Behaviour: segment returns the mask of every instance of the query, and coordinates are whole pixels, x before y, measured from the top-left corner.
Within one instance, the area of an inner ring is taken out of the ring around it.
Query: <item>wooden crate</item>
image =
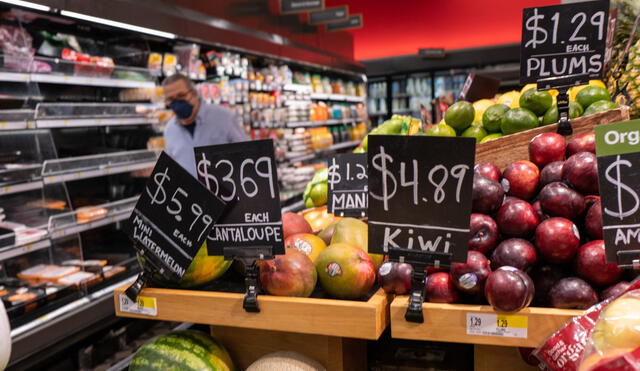
[[[407,322],[404,317],[408,303],[408,296],[398,296],[393,301],[390,309],[392,337],[400,339],[438,341],[489,345],[506,346],[537,347],[550,335],[556,331],[573,317],[582,314],[581,310],[566,310],[562,309],[530,307],[513,314],[527,317],[527,338],[521,338],[494,336],[467,335],[467,313],[495,314],[496,313],[490,306],[476,305],[423,303],[424,323]]]
[[[242,307],[244,294],[204,291],[149,288],[143,290],[139,296],[156,298],[157,316],[152,316],[122,312],[120,307],[119,296],[124,293],[126,287],[119,287],[114,293],[116,315],[126,317],[185,322],[242,328],[353,338],[375,340],[380,336],[389,323],[389,304],[392,298],[379,289],[367,302],[327,299],[284,297],[261,295],[258,298],[261,313],[248,313]]]
[[[518,160],[525,160],[529,158],[528,151],[528,144],[533,137],[541,133],[557,131],[557,124],[552,124],[513,134],[483,143],[476,144],[476,163],[490,162],[495,164],[502,169],[512,162]],[[570,137],[592,131],[594,126],[604,124],[629,120],[629,108],[625,106],[620,108],[571,120],[573,133]]]

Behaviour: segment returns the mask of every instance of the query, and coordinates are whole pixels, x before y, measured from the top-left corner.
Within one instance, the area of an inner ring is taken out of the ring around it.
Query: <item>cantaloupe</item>
[[[318,362],[298,353],[287,351],[282,351],[269,354],[262,357],[249,366],[246,371],[326,371],[326,369]]]

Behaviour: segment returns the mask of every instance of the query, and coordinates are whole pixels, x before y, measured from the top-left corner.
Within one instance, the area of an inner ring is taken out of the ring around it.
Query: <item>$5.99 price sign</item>
[[[369,178],[369,245],[372,253],[387,253],[391,250],[397,249],[426,255],[433,252],[451,254],[453,261],[466,262],[471,205],[473,170],[475,154],[475,140],[471,138],[449,138],[418,136],[376,136],[369,136],[368,160]]]
[[[345,154],[337,154],[331,157],[329,161],[328,178],[328,211],[338,216],[359,217],[366,215],[368,204],[367,154],[360,154],[349,153]]]
[[[605,49],[607,34],[609,7],[609,1],[588,1],[583,2],[543,7],[527,8],[523,10],[523,20],[521,50],[521,84],[534,83],[541,79],[560,77],[569,78],[574,85],[587,83],[589,79],[597,79],[601,78],[605,61]]]
[[[277,180],[277,170],[274,158],[274,146],[272,140],[253,141],[195,148],[196,167],[199,181],[224,201],[228,203],[228,207],[209,235],[207,244],[210,255],[224,255],[224,248],[247,247],[272,247],[272,254],[284,254],[284,248],[279,191]]]
[[[217,198],[168,155],[163,152],[160,156],[152,173],[129,219],[124,225],[124,230],[138,243],[133,246],[140,247],[142,255],[161,269],[164,276],[169,279],[178,279],[182,277],[215,223],[223,211],[226,204]]]
[[[602,206],[603,228],[607,261],[623,266],[633,266],[632,261],[640,258],[640,193],[640,130],[640,119],[612,124],[595,126],[599,184]]]

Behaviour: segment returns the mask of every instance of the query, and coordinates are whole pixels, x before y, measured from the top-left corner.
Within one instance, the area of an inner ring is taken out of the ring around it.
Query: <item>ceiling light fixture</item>
[[[65,10],[61,10],[60,13],[61,15],[77,19],[84,20],[105,25],[124,29],[138,32],[161,37],[171,39],[175,39],[177,36],[171,33],[138,26],[116,21],[106,19],[92,16],[88,15]]]
[[[12,5],[19,6],[36,10],[47,12],[51,10],[52,9],[48,6],[43,5],[31,2],[19,0],[0,0],[0,2]]]

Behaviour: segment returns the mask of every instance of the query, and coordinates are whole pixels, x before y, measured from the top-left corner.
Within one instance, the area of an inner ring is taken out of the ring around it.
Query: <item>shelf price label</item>
[[[589,79],[597,79],[601,78],[605,61],[605,48],[607,36],[609,8],[609,1],[601,0],[542,7],[525,8],[523,12],[520,79],[522,85],[548,79],[561,78],[565,85],[575,85],[587,83]]]
[[[328,178],[328,211],[338,216],[359,217],[366,215],[368,204],[368,183],[367,160],[367,154],[360,154],[349,153],[345,154],[337,154],[332,156],[329,161]]]
[[[432,262],[431,257],[438,254],[442,256],[450,254],[453,261],[462,262],[466,261],[470,214],[473,171],[475,152],[475,140],[471,138],[445,138],[421,136],[391,136],[378,135],[369,137],[368,161],[369,177],[369,244],[372,253],[386,254],[394,250],[409,253],[413,259],[428,264]]]
[[[144,315],[153,316],[157,316],[157,307],[156,298],[152,297],[148,297],[138,296],[136,301],[131,300],[130,298],[123,294],[119,294],[120,311],[123,312]]]
[[[274,145],[272,140],[253,141],[195,148],[196,167],[199,181],[214,194],[227,203],[228,207],[209,235],[207,244],[210,255],[224,255],[225,248],[246,248],[251,247],[270,248],[273,254],[284,254],[284,248],[280,201],[274,152]]]
[[[521,315],[512,315],[484,313],[467,313],[467,322],[466,331],[467,335],[476,335],[521,338],[527,338],[528,334],[528,317]]]
[[[615,263],[624,268],[640,268],[640,119],[624,122],[595,126],[599,186],[601,201],[606,258],[608,262]]]
[[[163,152],[160,156],[154,169],[130,217],[124,224],[124,230],[136,241],[134,245],[146,259],[168,279],[181,279],[213,227],[214,223],[221,215],[226,204],[216,197],[168,155]]]

